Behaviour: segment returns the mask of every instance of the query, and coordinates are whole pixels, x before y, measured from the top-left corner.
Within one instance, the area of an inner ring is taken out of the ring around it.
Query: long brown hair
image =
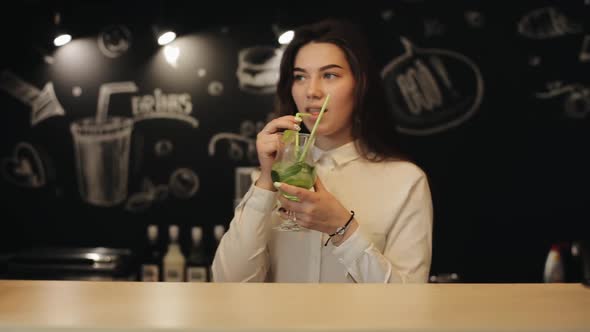
[[[328,19],[313,24],[302,26],[296,30],[294,38],[285,49],[281,60],[279,81],[277,87],[276,111],[277,116],[295,114],[297,109],[291,93],[293,81],[293,68],[295,58],[300,48],[309,43],[314,42],[330,43],[339,47],[345,54],[355,79],[355,104],[353,110],[353,116],[352,135],[357,143],[357,149],[366,160],[379,161],[395,159],[408,159],[400,152],[395,120],[387,102],[381,78],[372,61],[368,45],[358,26],[346,20]]]

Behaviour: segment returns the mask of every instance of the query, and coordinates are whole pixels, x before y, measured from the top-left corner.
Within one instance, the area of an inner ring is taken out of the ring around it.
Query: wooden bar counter
[[[0,280],[0,331],[156,331],[160,330],[179,331],[450,331],[590,331],[590,289],[580,284],[433,284],[411,285],[289,284],[218,284],[64,281],[32,281]]]

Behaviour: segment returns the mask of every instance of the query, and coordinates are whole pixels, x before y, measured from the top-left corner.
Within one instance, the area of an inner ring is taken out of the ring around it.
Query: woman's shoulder
[[[420,166],[415,163],[411,161],[405,160],[389,160],[373,164],[378,167],[384,172],[391,177],[405,180],[412,183],[417,181],[421,179],[426,179],[427,177],[426,173]]]

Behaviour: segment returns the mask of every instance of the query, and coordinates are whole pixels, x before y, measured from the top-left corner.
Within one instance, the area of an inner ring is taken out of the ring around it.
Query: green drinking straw
[[[299,152],[299,133],[296,133],[295,138],[295,156],[297,156]],[[305,116],[312,116],[308,113],[303,113],[297,112],[299,113],[296,113],[295,117],[300,119]],[[301,124],[301,121],[300,122]]]
[[[298,162],[302,162],[304,160],[309,148],[311,142],[313,142],[315,136],[316,130],[325,110],[325,109],[328,104],[330,98],[330,94],[328,94],[323,104],[317,119],[313,127],[309,138],[305,144],[303,152],[300,157],[299,156]]]

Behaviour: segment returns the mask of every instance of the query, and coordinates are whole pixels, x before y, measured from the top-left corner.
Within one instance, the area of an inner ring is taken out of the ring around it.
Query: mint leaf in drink
[[[301,170],[303,166],[302,165],[303,163],[298,162],[290,166],[283,171],[281,172],[280,177],[283,179],[285,179],[293,176],[299,173]]]
[[[315,176],[314,167],[304,162],[300,162],[296,164],[301,166],[298,172],[291,176],[287,178],[283,178],[283,182],[299,187],[309,189],[314,185],[315,180]]]

